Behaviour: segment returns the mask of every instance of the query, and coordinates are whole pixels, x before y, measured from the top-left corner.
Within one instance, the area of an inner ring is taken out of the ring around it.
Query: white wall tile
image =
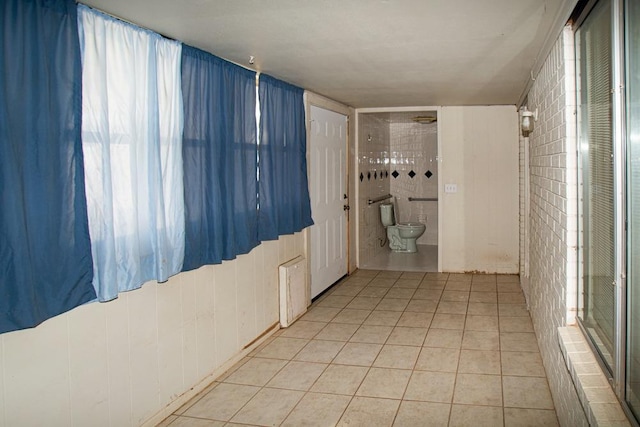
[[[237,279],[237,302],[238,324],[238,342],[242,345],[248,343],[259,334],[256,317],[256,274],[254,257],[255,257],[254,252],[239,256],[236,261]],[[290,241],[288,246],[293,246]]]

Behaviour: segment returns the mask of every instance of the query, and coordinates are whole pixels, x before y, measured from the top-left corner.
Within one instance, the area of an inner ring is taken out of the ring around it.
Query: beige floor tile
[[[381,271],[377,276],[377,277],[384,278],[392,278],[399,279],[403,272],[401,271],[394,271],[390,270],[388,271]]]
[[[392,278],[376,278],[369,282],[368,286],[380,287],[387,288],[391,288],[396,281],[396,279]]]
[[[279,359],[290,360],[304,347],[308,344],[309,340],[296,338],[277,337],[276,339],[272,341],[269,345],[256,354],[256,357],[262,358]]]
[[[330,365],[322,374],[311,388],[312,393],[313,392],[350,395],[354,395],[370,368],[357,366]]]
[[[497,293],[491,292],[484,292],[470,291],[469,302],[480,303],[497,303]]]
[[[323,307],[344,308],[354,298],[351,296],[343,296],[331,294],[322,299],[317,305],[319,307]]]
[[[415,370],[421,370],[443,372],[457,372],[460,351],[459,349],[451,348],[423,347],[421,351],[415,366]]]
[[[468,302],[469,296],[469,291],[454,291],[444,289],[446,290],[442,293],[440,301],[459,302]]]
[[[519,283],[506,283],[498,282],[497,287],[498,292],[516,292],[514,293],[522,292],[522,289]]]
[[[385,296],[385,298],[411,299],[416,291],[416,290],[417,289],[396,287],[394,286],[395,287],[391,288]]]
[[[323,363],[330,363],[344,346],[344,342],[336,341],[326,341],[313,339],[293,359],[300,361]]]
[[[429,402],[411,401],[403,400],[398,411],[395,421],[393,425],[399,427],[413,427],[436,426],[447,426],[451,404]]]
[[[363,290],[366,286],[364,285],[347,285],[346,283],[337,286],[332,290],[330,295],[341,296],[349,296],[353,297],[359,294],[359,292]]]
[[[394,327],[388,326],[362,325],[355,333],[350,339],[350,342],[367,343],[380,344],[384,344],[391,333]]]
[[[439,301],[442,295],[443,291],[439,290],[431,289],[419,289],[413,294],[412,299],[416,300],[419,299],[437,301]]]
[[[453,402],[457,404],[481,405],[496,406],[502,406],[502,396],[501,377],[496,375],[466,374],[458,373],[456,380],[455,390]]]
[[[257,393],[231,420],[233,422],[246,424],[265,425],[279,425],[288,415],[305,394],[299,391],[264,388]]]
[[[389,298],[388,293],[376,307],[376,310],[397,311],[401,312],[405,310],[410,301],[410,299]]]
[[[340,284],[343,286],[361,285],[365,285],[369,283],[373,278],[375,276],[364,277],[366,276],[360,275],[355,275],[355,274],[343,280],[344,281]]]
[[[223,381],[229,383],[248,385],[261,386],[265,385],[274,375],[287,364],[287,361],[274,359],[254,358],[248,361],[232,374]]]
[[[362,427],[367,427],[374,426],[378,427],[391,426],[395,417],[400,401],[396,400],[385,399],[364,397],[355,397],[350,403],[337,426],[353,427],[357,426]]]
[[[559,426],[556,414],[554,410],[520,409],[522,408],[504,408],[504,422],[505,427],[555,427]]]
[[[388,326],[395,326],[400,318],[403,312],[391,311],[384,311],[376,309],[367,317],[363,324],[365,325]]]
[[[429,300],[424,300],[412,299],[406,307],[404,312],[412,312],[431,313],[435,313],[438,303],[437,301]]]
[[[393,287],[396,288],[417,289],[420,285],[421,281],[417,279],[410,279],[400,278],[394,283]]]
[[[402,369],[413,369],[416,363],[416,361],[420,352],[420,347],[389,345],[384,345],[375,361],[373,365],[375,367]]]
[[[451,410],[451,415],[449,425],[451,427],[488,427],[503,426],[503,412],[501,407],[465,405],[461,405],[453,404]]]
[[[377,276],[380,272],[379,270],[369,269],[357,269],[356,272],[352,274],[352,276],[359,277],[367,277],[372,278]]]
[[[403,279],[421,280],[424,278],[425,274],[424,272],[403,272],[400,278]]]
[[[478,331],[497,332],[499,329],[498,316],[490,316],[468,315],[466,321],[465,326],[465,330],[474,331]]]
[[[428,280],[424,279],[420,284],[418,288],[418,289],[433,290],[437,290],[442,291],[444,290],[446,286],[446,282],[444,281],[438,281]]]
[[[433,317],[433,313],[413,312],[406,311],[402,313],[396,325],[398,327],[409,327],[428,328],[430,325]]]
[[[472,283],[471,290],[471,291],[476,292],[497,292],[497,285],[494,283],[485,283],[479,282],[481,283]]]
[[[306,313],[302,316],[300,320],[309,321],[324,322],[328,322],[332,320],[341,310],[337,308],[319,307],[316,306],[312,308]]]
[[[356,393],[357,396],[375,397],[379,398],[400,399],[403,397],[406,388],[411,374],[411,370],[405,370],[381,368],[372,367],[367,374],[361,385]]]
[[[206,419],[192,418],[183,416],[179,416],[175,421],[170,424],[173,427],[222,427],[227,425],[224,421],[204,420]],[[161,425],[157,427],[161,427]]]
[[[293,361],[291,361],[273,378],[267,383],[267,387],[278,388],[293,390],[308,391],[328,366],[327,364]]]
[[[502,374],[505,375],[522,376],[545,377],[546,375],[540,354],[536,352],[502,352],[501,358],[502,364]]]
[[[468,302],[461,302],[443,301],[441,300],[438,305],[436,312],[436,314],[462,314],[462,315],[466,314],[467,310]]]
[[[473,274],[469,273],[450,273],[448,279],[448,281],[452,281],[467,282],[471,283],[473,276]]]
[[[356,296],[346,307],[352,309],[369,310],[373,310],[377,306],[381,300],[381,298],[369,297],[360,296]]]
[[[366,318],[371,314],[371,310],[345,309],[335,316],[331,323],[339,323],[354,324],[359,325],[363,323]]]
[[[282,330],[280,337],[295,338],[310,339],[314,337],[321,329],[325,327],[327,323],[323,322],[312,322],[301,320],[299,320],[287,328]]]
[[[422,346],[424,342],[428,330],[427,328],[405,327],[395,327],[393,330],[386,343],[389,344],[413,346]]]
[[[428,401],[433,402],[450,403],[453,395],[456,374],[453,373],[421,371],[414,371],[407,387],[404,398],[406,400]]]
[[[503,376],[504,405],[506,407],[529,408],[534,409],[554,409],[553,403],[546,378]]]
[[[362,290],[358,295],[358,296],[363,297],[368,297],[381,298],[385,296],[389,290],[390,288],[379,287],[373,286],[367,286],[366,288],[362,289]]]
[[[332,363],[340,364],[362,366],[371,366],[375,360],[382,347],[380,344],[358,343],[353,343],[351,342],[346,344],[338,354]]]
[[[504,316],[500,318],[500,332],[534,332],[532,323],[529,317],[508,317]]]
[[[431,328],[441,329],[460,330],[464,329],[465,323],[465,314],[442,314],[436,313],[433,319],[431,324]]]
[[[463,373],[501,375],[500,352],[498,351],[470,350],[462,349],[460,355],[460,359],[458,372]]]
[[[260,389],[259,387],[251,386],[221,383],[183,413],[186,416],[224,421],[227,421],[251,399]]]
[[[321,331],[315,336],[315,339],[321,340],[344,341],[348,341],[358,329],[361,326],[358,324],[334,323],[330,323]]]
[[[499,315],[498,314],[498,304],[492,303],[469,303],[468,306],[467,314],[470,315],[495,316]]]
[[[430,328],[427,334],[427,336],[423,345],[428,347],[460,348],[462,343],[463,331],[461,330],[451,330]]]
[[[500,350],[500,342],[499,333],[496,331],[475,331],[465,330],[462,342],[462,349],[479,350],[488,350],[495,351]]]
[[[499,304],[499,315],[509,317],[529,317],[529,312],[527,309],[526,304]]]
[[[498,283],[513,283],[518,284],[520,283],[520,279],[519,275],[515,274],[498,274],[496,278]]]
[[[538,352],[539,350],[536,338],[534,333],[518,332],[500,332],[500,345],[502,351],[523,351]]]
[[[423,280],[438,280],[445,281],[449,278],[450,274],[451,273],[435,272],[427,272]]]
[[[454,281],[448,280],[444,289],[446,291],[448,291],[469,292],[471,288],[471,282],[465,281]]]
[[[222,383],[219,381],[214,381],[205,388],[189,401],[184,404],[177,410],[172,415],[181,415],[203,397],[219,385]]]
[[[525,304],[526,302],[524,296],[521,292],[510,292],[506,293],[502,292],[498,292],[498,304]]]
[[[497,281],[497,275],[495,274],[474,274],[473,277],[472,282],[475,283],[496,283]]]
[[[307,393],[281,425],[281,427],[297,427],[301,426],[310,427],[326,427],[335,426],[347,407],[351,399],[349,396],[314,393]]]

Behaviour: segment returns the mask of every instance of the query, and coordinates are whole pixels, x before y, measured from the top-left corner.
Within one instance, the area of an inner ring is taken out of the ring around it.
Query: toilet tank
[[[389,203],[382,203],[379,205],[380,209],[380,214],[382,225],[386,227],[389,226],[394,225],[393,204]]]

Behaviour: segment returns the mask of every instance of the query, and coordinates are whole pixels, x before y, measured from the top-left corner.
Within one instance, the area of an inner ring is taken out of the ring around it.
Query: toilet
[[[390,249],[394,252],[413,253],[417,252],[416,240],[425,232],[426,228],[425,224],[418,222],[395,223],[394,216],[394,206],[390,203],[381,203],[380,209],[381,222],[386,229]]]

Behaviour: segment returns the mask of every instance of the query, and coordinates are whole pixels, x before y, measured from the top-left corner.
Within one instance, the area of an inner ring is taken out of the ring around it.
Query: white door
[[[311,297],[314,298],[347,273],[347,227],[348,211],[344,207],[349,205],[346,196],[346,159],[347,137],[347,116],[317,107],[311,106],[310,120],[311,124],[310,149],[311,177],[310,181],[312,212],[314,223],[311,229]]]

